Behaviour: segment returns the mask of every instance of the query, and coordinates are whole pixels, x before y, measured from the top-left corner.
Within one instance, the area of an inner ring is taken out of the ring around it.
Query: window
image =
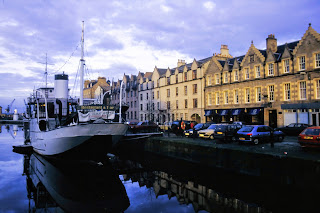
[[[170,97],[170,89],[167,89],[167,97]]]
[[[157,86],[158,88],[160,84],[160,80],[158,78],[157,82]]]
[[[159,91],[157,91],[157,99],[159,99]]]
[[[299,56],[299,70],[305,70],[305,56],[301,56],[300,58]]]
[[[197,84],[193,84],[193,94],[196,94],[197,92]]]
[[[228,91],[225,91],[224,93],[224,97],[225,101],[224,99],[226,105],[227,104],[229,103]]]
[[[274,65],[275,64],[271,63],[269,64],[268,65],[268,76],[273,76],[274,74]]]
[[[134,115],[134,119],[137,119],[137,112],[135,110]]]
[[[140,91],[144,90],[143,89],[143,84],[141,84],[140,87]]]
[[[284,83],[284,99],[286,100],[290,100],[291,99],[290,94],[291,96],[290,91],[290,83],[286,83],[285,85]]]
[[[140,105],[140,109],[142,112],[143,108],[143,105],[141,103]]]
[[[315,67],[318,68],[320,67],[320,53],[316,53],[318,54],[315,54]]]
[[[237,90],[235,90],[234,95],[234,103],[237,104],[239,103],[239,91]]]
[[[306,81],[303,81],[299,83],[300,91],[300,99],[302,100],[306,100],[307,96],[306,98]]]
[[[178,109],[178,100],[176,100],[176,109]]]
[[[176,87],[176,96],[178,96],[178,87]]]
[[[143,98],[143,94],[140,94],[140,99],[142,102]]]
[[[254,62],[254,55],[250,55],[249,58],[250,56],[250,62]]]
[[[316,95],[317,99],[320,99],[320,79],[316,80]]]
[[[244,71],[245,69],[245,79],[249,79],[250,77],[249,68],[245,68]]]
[[[170,77],[171,76],[167,77],[167,85],[170,85]]]
[[[284,60],[284,73],[289,73],[290,71],[289,63],[289,59],[285,59],[287,60]]]
[[[152,110],[155,110],[154,103],[152,103]]]
[[[146,98],[148,101],[149,95],[148,94],[150,93],[146,93],[147,97]]]
[[[193,70],[193,80],[197,79],[197,70]]]
[[[185,72],[184,75],[184,81],[185,81],[189,80],[187,78],[187,72]]]
[[[187,86],[184,86],[184,95],[187,95]]]
[[[194,99],[193,100],[193,108],[197,108],[198,106],[197,102],[197,98],[196,98]]]
[[[212,94],[210,93],[208,93],[208,105],[212,105]]]
[[[269,94],[268,97],[270,102],[273,102],[274,100],[274,85],[270,85],[269,87],[268,85],[268,90]]]
[[[160,102],[157,102],[157,108],[159,111],[160,107]]]
[[[178,75],[176,75],[176,85],[178,82]]]
[[[256,78],[260,78],[261,77],[260,70],[260,66],[256,66],[255,68]]]
[[[143,121],[143,114],[141,114],[140,117],[140,121]]]
[[[245,91],[245,101],[246,103],[250,103],[250,88],[246,88]]]
[[[236,70],[234,72],[234,81],[238,81],[239,79],[239,72],[240,71]]]
[[[149,110],[149,104],[147,103],[146,105],[146,109]]]
[[[212,79],[211,75],[208,75],[207,78],[207,85],[211,85],[212,83]]]
[[[170,101],[168,101],[167,104],[167,109],[170,109]]]
[[[134,103],[134,107],[137,107],[137,104],[136,106],[137,102],[135,100]]]
[[[256,90],[256,100],[257,102],[261,102],[262,98],[261,93],[261,87],[257,87]]]
[[[188,108],[188,101],[189,100],[185,99],[185,108]]]
[[[154,92],[152,92],[152,99],[154,99]]]
[[[188,120],[188,113],[185,113],[185,120]]]
[[[217,92],[215,93],[216,101],[216,105],[219,105],[220,103],[220,101],[219,92]]]
[[[133,107],[133,102],[131,100],[130,105],[132,109]]]
[[[220,84],[220,75],[219,74],[215,74],[215,78],[216,84]]]
[[[224,75],[224,83],[228,83],[228,72],[225,72]]]
[[[133,97],[133,91],[131,91],[131,97]]]

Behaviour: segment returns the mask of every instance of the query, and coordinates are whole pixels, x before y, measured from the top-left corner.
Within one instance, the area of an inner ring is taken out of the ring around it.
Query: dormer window
[[[287,60],[284,60],[284,73],[289,73],[290,71],[289,63],[289,59],[285,59]]]
[[[176,75],[176,83],[178,83],[178,75]]]
[[[273,76],[274,74],[274,65],[275,64],[271,63],[269,64],[268,65],[268,76]]]
[[[236,70],[234,72],[234,81],[238,81],[239,79],[239,72],[240,71]]]
[[[260,66],[256,66],[255,69],[256,73],[255,71],[256,75],[256,78],[260,78],[261,75],[260,70]]]
[[[220,75],[219,74],[215,74],[215,80],[216,84],[220,84]]]
[[[197,70],[193,70],[193,80],[197,79]]]
[[[167,77],[167,85],[170,85],[170,77],[171,76]]]
[[[225,72],[224,75],[224,83],[228,83],[228,72]]]
[[[187,78],[187,72],[185,72],[184,75],[184,81],[185,81],[189,80]]]
[[[245,78],[247,81],[250,77],[249,68],[245,68]]]

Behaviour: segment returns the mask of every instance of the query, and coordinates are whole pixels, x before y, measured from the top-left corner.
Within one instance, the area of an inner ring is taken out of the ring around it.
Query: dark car
[[[173,121],[171,127],[171,132],[172,132],[177,135],[182,135],[184,131],[184,130],[188,129],[192,129],[197,123],[196,121],[177,120],[175,121]]]
[[[319,126],[315,126],[313,127],[308,127],[300,133],[298,137],[298,141],[301,146],[301,147],[305,148],[306,147],[311,148],[320,147],[320,128]]]
[[[264,125],[249,125],[241,128],[237,133],[237,140],[241,143],[251,143],[258,144],[262,142],[280,141],[281,142],[284,138],[284,134],[283,132],[279,130],[275,130],[272,128],[268,126]]]
[[[196,132],[196,136],[195,134],[196,138],[198,135],[198,131],[201,130],[206,129],[213,123],[201,123],[197,124],[193,127],[195,128],[189,129],[184,131],[184,136],[188,137],[192,137],[195,135],[193,135],[194,133],[194,129]]]
[[[144,122],[140,122],[135,125],[129,126],[129,131],[131,131],[132,133],[136,133],[153,132],[157,132],[159,129],[158,125],[151,121],[142,121]]]
[[[292,123],[287,126],[279,128],[278,129],[285,133],[287,135],[300,135],[298,134],[302,132],[302,131],[308,127],[313,126],[308,124],[302,123]]]
[[[217,127],[214,133],[214,137],[216,140],[223,141],[233,141],[235,142],[237,138],[237,131],[242,128],[242,125],[238,124],[222,124]]]

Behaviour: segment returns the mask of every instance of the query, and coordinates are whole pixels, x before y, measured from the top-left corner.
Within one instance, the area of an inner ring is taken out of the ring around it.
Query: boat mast
[[[80,87],[79,85],[80,89],[80,105],[83,105],[83,88],[84,82],[83,78],[84,74],[84,67],[85,63],[84,56],[84,21],[82,21],[82,29],[81,46],[81,56],[80,63],[81,61],[80,72]]]

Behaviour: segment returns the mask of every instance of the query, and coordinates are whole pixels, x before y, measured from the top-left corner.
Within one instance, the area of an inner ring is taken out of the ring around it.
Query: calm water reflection
[[[233,174],[170,159],[164,159],[144,153],[138,153],[129,157],[117,156],[110,157],[107,164],[100,166],[93,162],[83,161],[64,161],[57,159],[47,159],[35,154],[29,155],[23,155],[12,152],[12,145],[22,145],[24,141],[22,128],[15,126],[0,126],[0,212],[295,212],[300,212],[304,209],[304,205],[309,205],[296,196],[300,193],[290,187],[276,186],[269,183],[260,182],[253,178]],[[313,207],[307,208],[312,213]]]

